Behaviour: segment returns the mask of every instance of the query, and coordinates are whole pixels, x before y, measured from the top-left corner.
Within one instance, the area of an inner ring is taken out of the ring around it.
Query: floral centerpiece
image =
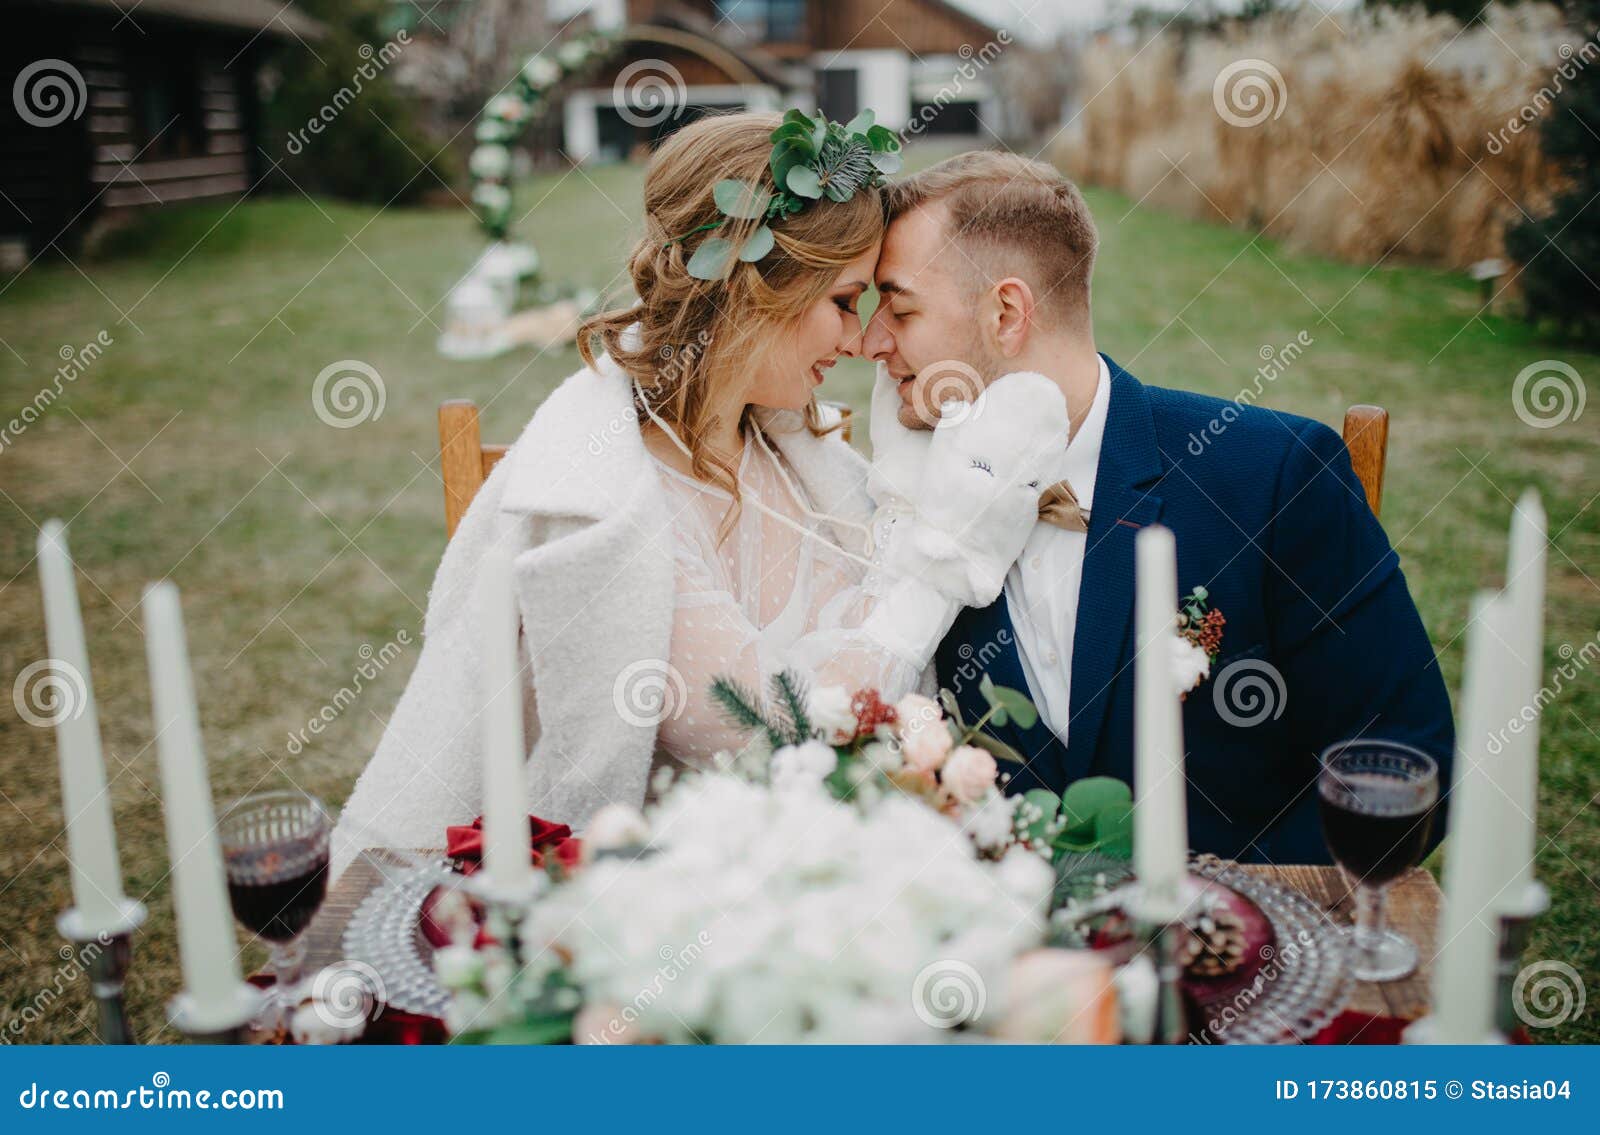
[[[752,728],[753,741],[737,754],[721,754],[715,770],[663,777],[645,811],[613,805],[597,814],[583,834],[584,863],[548,887],[523,916],[490,926],[491,938],[472,946],[470,918],[460,919],[457,942],[436,955],[439,977],[455,994],[448,1025],[458,1042],[922,1042],[981,1032],[1017,1040],[1114,1039],[1117,1026],[1108,965],[1044,945],[1056,874],[1051,863],[1076,843],[1095,843],[1102,821],[1114,843],[1115,817],[1073,812],[1050,793],[1009,798],[1000,791],[1000,761],[1015,757],[980,726],[1035,712],[1017,692],[986,685],[989,713],[969,726],[932,699],[911,694],[890,705],[874,691],[806,690],[790,675],[778,675],[766,704],[728,680],[715,682],[712,693],[729,718]],[[1042,1010],[1041,985],[1053,992]]]

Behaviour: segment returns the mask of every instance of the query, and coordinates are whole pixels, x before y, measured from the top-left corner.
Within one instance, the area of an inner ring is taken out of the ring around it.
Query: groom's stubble
[[[899,416],[902,425],[909,429],[933,430],[940,419],[939,403],[952,398],[970,401],[978,396],[987,386],[1007,372],[1014,369],[985,342],[975,322],[967,322],[954,329],[959,338],[940,361],[919,369],[913,381],[909,398],[902,402]]]

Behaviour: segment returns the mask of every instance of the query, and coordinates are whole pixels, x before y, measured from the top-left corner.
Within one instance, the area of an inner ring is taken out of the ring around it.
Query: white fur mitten
[[[1035,372],[1013,372],[992,382],[973,402],[946,402],[930,443],[917,488],[912,495],[915,516],[910,539],[895,540],[887,568],[891,575],[911,575],[966,606],[985,606],[994,601],[1037,520],[1039,497],[1044,487],[1057,477],[1070,430],[1065,400],[1057,384]]]
[[[877,367],[870,409],[869,436],[872,454],[868,485],[868,492],[878,509],[909,512],[913,509],[912,500],[920,484],[933,433],[924,429],[909,429],[898,420],[902,404],[896,381],[888,374],[886,366],[880,362]]]

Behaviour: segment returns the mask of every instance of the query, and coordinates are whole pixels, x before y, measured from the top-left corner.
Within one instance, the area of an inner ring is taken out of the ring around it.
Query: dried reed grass
[[[1299,247],[1362,263],[1392,257],[1458,267],[1501,254],[1505,224],[1544,207],[1557,176],[1539,152],[1537,130],[1527,129],[1491,146],[1491,138],[1553,78],[1562,44],[1582,42],[1551,5],[1490,9],[1485,24],[1464,29],[1448,18],[1387,9],[1327,15],[1314,7],[1182,41],[1169,34],[1132,44],[1105,37],[1083,52],[1076,113],[1051,149],[1051,158],[1075,179],[1120,189],[1139,201],[1195,217],[1255,228]]]

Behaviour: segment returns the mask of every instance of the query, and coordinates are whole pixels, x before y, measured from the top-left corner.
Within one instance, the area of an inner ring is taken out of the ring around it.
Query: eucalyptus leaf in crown
[[[848,201],[861,188],[882,185],[884,177],[901,169],[900,141],[892,131],[875,123],[872,110],[864,110],[845,125],[792,108],[769,138],[774,144],[769,161],[774,188],[742,179],[724,179],[713,184],[713,197],[722,217],[674,239],[670,243],[721,227],[728,220],[762,220],[761,224],[740,242],[716,235],[705,238],[688,261],[688,274],[704,281],[725,279],[736,260],[753,263],[765,257],[775,245],[772,224],[800,212],[810,202],[824,198],[837,202]]]

